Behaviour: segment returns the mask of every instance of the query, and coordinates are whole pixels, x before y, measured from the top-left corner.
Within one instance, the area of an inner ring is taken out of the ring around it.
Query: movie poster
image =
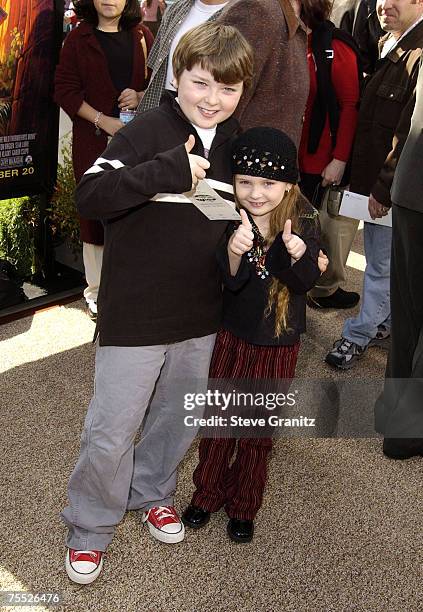
[[[54,73],[62,38],[63,1],[57,0],[0,0],[0,199],[51,191],[54,185],[57,160],[58,110],[53,103],[53,85]]]

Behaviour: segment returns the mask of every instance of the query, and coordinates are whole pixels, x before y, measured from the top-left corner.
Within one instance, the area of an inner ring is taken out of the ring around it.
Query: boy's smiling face
[[[200,128],[209,129],[224,121],[232,115],[237,106],[243,91],[243,82],[228,84],[217,82],[209,71],[202,68],[200,64],[195,64],[190,71],[185,69],[175,83],[180,107],[189,121]]]

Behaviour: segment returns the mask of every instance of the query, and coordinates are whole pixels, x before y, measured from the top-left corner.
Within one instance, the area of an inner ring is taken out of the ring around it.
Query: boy
[[[80,584],[92,583],[101,572],[105,550],[126,510],[140,510],[152,536],[163,542],[174,543],[184,540],[184,528],[173,506],[177,467],[195,436],[196,428],[186,427],[178,402],[174,400],[175,380],[196,381],[207,379],[210,358],[221,315],[221,289],[215,254],[218,245],[224,238],[227,222],[210,221],[191,203],[177,202],[175,195],[188,191],[207,174],[208,183],[229,198],[232,191],[229,157],[230,142],[239,127],[232,117],[243,90],[252,80],[252,51],[243,36],[232,27],[206,23],[185,34],[178,45],[173,61],[177,94],[165,93],[161,106],[138,117],[116,135],[104,153],[86,173],[76,192],[80,214],[102,219],[105,224],[105,246],[96,334],[99,338],[96,357],[95,392],[89,407],[81,440],[80,456],[69,483],[69,504],[61,514],[69,529],[66,569],[71,580]],[[141,442],[134,447],[134,439],[148,407],[149,412],[144,424]]]

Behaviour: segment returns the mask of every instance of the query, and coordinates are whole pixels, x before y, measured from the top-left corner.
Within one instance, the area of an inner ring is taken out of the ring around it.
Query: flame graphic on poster
[[[53,103],[53,81],[57,51],[60,44],[57,27],[58,5],[57,0],[0,0],[0,199],[10,197],[12,193],[24,193],[44,191],[39,186],[51,181],[49,177],[55,173],[52,149],[54,127],[57,123],[57,111]]]

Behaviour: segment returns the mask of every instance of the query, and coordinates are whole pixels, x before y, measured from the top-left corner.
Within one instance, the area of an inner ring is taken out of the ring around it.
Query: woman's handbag
[[[316,187],[313,196],[311,204],[318,210],[326,210],[330,216],[338,216],[341,203],[344,191],[344,188],[337,185],[329,185],[324,188],[320,182]]]
[[[331,216],[339,216],[339,212],[342,200],[344,189],[336,185],[332,186],[327,186],[325,189],[322,200],[322,207],[326,207],[327,213]]]

